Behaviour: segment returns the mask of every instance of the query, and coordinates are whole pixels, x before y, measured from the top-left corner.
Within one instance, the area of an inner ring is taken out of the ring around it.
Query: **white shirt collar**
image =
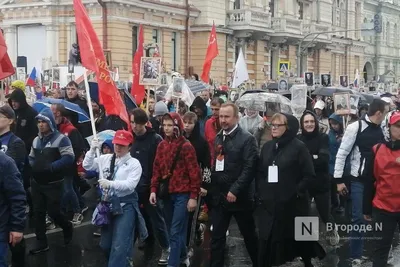
[[[231,131],[227,132],[224,130],[223,131],[223,135],[226,136],[224,135],[229,135],[234,131],[235,131],[238,126],[238,124],[235,125],[235,126]]]

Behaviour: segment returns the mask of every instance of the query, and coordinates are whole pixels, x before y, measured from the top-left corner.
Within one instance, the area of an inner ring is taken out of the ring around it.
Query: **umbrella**
[[[105,141],[108,140],[113,139],[115,134],[115,131],[111,130],[107,130],[97,133],[97,137],[99,141],[101,144]],[[86,137],[86,139],[88,142],[90,144],[93,138],[93,134],[92,136]]]
[[[319,87],[321,88],[317,88],[313,93],[313,95],[328,96],[330,97],[334,95],[332,94],[339,93],[347,93],[354,94],[354,92],[350,89],[343,88],[327,87]]]
[[[129,88],[129,82],[128,84],[128,89],[123,88],[117,89],[121,92],[119,93],[123,92],[124,98],[123,100],[128,111],[136,108],[139,106],[137,106],[135,101],[131,94],[128,92]],[[89,82],[89,86],[91,99],[96,101],[97,103],[99,102],[98,83],[94,82]]]
[[[78,114],[78,123],[82,123],[90,121],[90,118],[84,110],[78,105],[67,101],[62,99],[46,98],[42,98],[42,99],[33,103],[33,108],[38,112],[47,107],[51,107],[52,104],[59,104],[64,105],[65,109]]]
[[[372,103],[374,99],[380,99],[380,97],[378,96],[365,93],[359,93],[366,99],[364,100],[360,99],[363,100],[361,101],[366,103],[368,104]]]
[[[266,111],[267,107],[266,103],[278,104],[280,108],[280,112],[291,113],[290,103],[291,104],[289,99],[281,95],[272,93],[262,92],[257,92],[253,93],[246,93],[241,96],[236,102],[237,105],[244,108],[259,111]]]
[[[194,80],[188,79],[184,81],[185,82],[191,91],[195,94],[202,91],[207,90],[209,89],[210,85],[201,81]]]

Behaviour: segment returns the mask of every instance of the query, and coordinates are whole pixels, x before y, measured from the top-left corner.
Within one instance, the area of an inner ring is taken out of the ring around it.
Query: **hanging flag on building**
[[[250,79],[249,78],[247,67],[244,56],[242,48],[240,48],[240,49],[237,61],[235,67],[234,71],[233,76],[232,88],[237,88],[244,82]]]
[[[7,46],[2,32],[0,30],[0,80],[8,77],[13,75],[15,72],[15,70],[12,64],[9,56],[7,52]]]
[[[79,47],[83,66],[95,72],[99,90],[99,101],[104,107],[107,115],[114,115],[118,116],[126,123],[128,128],[130,128],[130,120],[124,103],[114,81],[112,80],[102,46],[85,8],[80,0],[73,0],[75,15],[76,29],[77,31]]]
[[[213,24],[209,38],[209,41],[205,59],[201,76],[201,78],[205,83],[209,83],[209,74],[210,72],[213,59],[218,56],[219,53],[218,48],[216,30],[215,24],[213,22]]]
[[[135,54],[133,60],[132,64],[133,82],[131,90],[131,94],[134,98],[138,106],[142,102],[145,96],[145,86],[140,84],[140,73],[141,59],[144,55],[144,38],[143,27],[141,24],[139,27],[138,46]]]

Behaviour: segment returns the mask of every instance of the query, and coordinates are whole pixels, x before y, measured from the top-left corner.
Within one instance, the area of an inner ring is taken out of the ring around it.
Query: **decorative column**
[[[16,26],[8,26],[4,28],[3,29],[4,33],[5,41],[7,45],[7,51],[13,65],[16,66],[17,54],[17,31]]]
[[[58,64],[59,59],[58,54],[58,43],[59,45],[58,36],[58,26],[54,25],[46,25],[46,52],[47,50],[46,56],[47,62],[46,67],[49,68],[53,66],[54,64]]]

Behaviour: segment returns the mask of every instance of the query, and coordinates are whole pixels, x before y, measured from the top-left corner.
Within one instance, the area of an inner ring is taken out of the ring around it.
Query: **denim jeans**
[[[176,194],[171,194],[169,199],[164,201],[164,211],[168,229],[169,229],[170,241],[170,253],[168,263],[168,267],[179,267],[182,260],[186,258],[187,254],[186,243],[187,230],[188,224],[188,215],[187,206],[189,199],[189,194],[185,193],[178,193]]]
[[[8,267],[8,261],[7,257],[8,249],[8,242],[4,241],[6,242],[2,241],[4,242],[0,242],[0,267]]]
[[[352,181],[351,184],[351,219],[352,225],[364,225],[365,221],[363,215],[363,196],[364,186],[362,182]],[[363,243],[364,233],[361,231],[351,231],[350,234],[351,239],[350,240],[350,255],[352,259],[361,259],[363,252]],[[360,229],[359,226],[355,228]]]
[[[150,238],[156,238],[163,249],[169,249],[169,238],[168,231],[164,217],[162,209],[162,200],[158,199],[156,206],[151,205],[149,201],[149,193],[145,192],[139,194],[139,205],[143,205],[143,208],[140,209],[144,218],[146,222],[146,225]]]
[[[108,267],[126,267],[131,266],[134,236],[136,223],[136,212],[134,208],[133,204],[125,204],[122,208],[123,214],[112,216],[110,224],[106,226],[102,227],[100,246],[106,253],[108,257]]]
[[[62,210],[68,210],[69,207],[71,207],[73,212],[75,213],[79,213],[81,212],[81,208],[79,202],[78,196],[75,189],[73,179],[72,177],[66,177],[64,178],[63,187],[63,194],[62,198],[61,205]]]

